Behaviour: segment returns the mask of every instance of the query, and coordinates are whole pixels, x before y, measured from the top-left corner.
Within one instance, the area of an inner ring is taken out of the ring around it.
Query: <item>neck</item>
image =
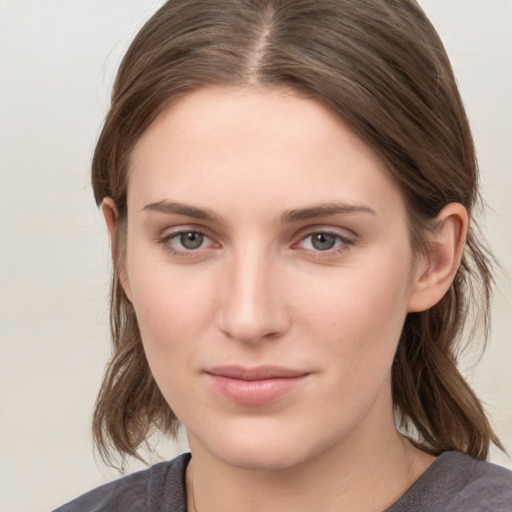
[[[248,469],[230,466],[199,447],[191,440],[192,459],[187,470],[187,492],[189,509],[194,512],[238,512],[242,510],[249,512],[268,512],[278,510],[282,512],[309,512],[320,508],[324,512],[347,510],[358,512],[381,511],[393,504],[433,462],[434,458],[417,450],[396,431],[393,423],[392,428],[382,428],[382,434],[377,438],[367,438],[365,430],[360,428],[338,445],[294,467],[276,471]]]

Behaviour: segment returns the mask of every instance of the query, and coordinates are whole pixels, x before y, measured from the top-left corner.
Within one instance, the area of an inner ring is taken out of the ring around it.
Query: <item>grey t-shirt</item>
[[[512,512],[512,472],[490,463],[477,461],[464,454],[453,452],[444,452],[401,498],[384,512]],[[191,454],[184,454],[170,461],[157,464],[146,470],[132,474],[92,490],[71,502],[55,510],[54,512],[186,512],[185,472]]]

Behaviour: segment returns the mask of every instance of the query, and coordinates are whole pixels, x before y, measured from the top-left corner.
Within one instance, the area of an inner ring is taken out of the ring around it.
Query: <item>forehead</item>
[[[128,203],[140,206],[146,203],[169,199],[195,199],[205,206],[220,199],[226,204],[235,198],[242,206],[258,200],[288,208],[294,208],[301,204],[339,200],[355,202],[370,202],[379,209],[390,202],[402,199],[384,164],[333,112],[316,100],[302,96],[288,89],[209,87],[187,94],[172,104],[160,115],[139,140],[131,158]]]

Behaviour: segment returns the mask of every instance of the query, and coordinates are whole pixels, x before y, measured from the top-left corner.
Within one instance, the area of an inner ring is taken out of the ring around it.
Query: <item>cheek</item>
[[[211,301],[208,295],[204,280],[189,281],[178,273],[160,272],[154,270],[146,272],[141,276],[132,280],[132,289],[133,301],[141,331],[143,341],[147,349],[172,352],[181,343],[193,344],[197,334],[201,331],[205,322],[210,316],[208,311],[211,307]]]
[[[404,261],[403,257],[396,259],[392,251],[387,260],[379,259],[373,260],[373,264],[345,269],[330,280],[330,284],[325,282],[309,283],[309,297],[301,303],[302,317],[307,318],[311,339],[323,338],[325,348],[339,367],[338,378],[343,381],[343,386],[350,386],[352,392],[359,393],[359,388],[376,384],[389,373],[407,312],[409,277],[407,264],[396,264]]]
[[[340,272],[327,282],[310,283],[308,287],[310,292],[302,305],[304,311],[310,311],[309,316],[319,318],[318,325],[327,325],[339,330],[340,334],[344,332],[351,333],[351,338],[360,338],[364,332],[378,331],[382,330],[383,334],[390,331],[400,330],[407,310],[407,306],[409,282],[404,270],[397,269],[395,265],[366,265],[359,268],[348,268]],[[369,339],[368,342],[377,341]]]
[[[208,283],[208,272],[202,272],[198,268],[192,269],[193,265],[180,267],[169,264],[166,254],[152,249],[147,249],[133,237],[134,244],[129,248],[127,267],[133,303],[147,358],[153,373],[160,387],[177,372],[188,366],[196,350],[201,334],[211,323],[212,300]]]
[[[153,270],[147,272],[135,279],[132,287],[134,304],[145,353],[151,371],[160,390],[176,416],[182,420],[188,418],[189,403],[198,404],[197,392],[194,380],[190,378],[194,371],[197,354],[202,352],[200,340],[204,338],[204,329],[209,329],[208,322],[210,304],[204,292],[204,282],[201,291],[197,283],[185,279],[178,274]]]

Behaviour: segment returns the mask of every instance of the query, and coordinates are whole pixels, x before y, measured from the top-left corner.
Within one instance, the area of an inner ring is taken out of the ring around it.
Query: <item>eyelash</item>
[[[310,238],[316,235],[326,235],[333,238],[337,244],[333,248],[324,250],[304,248],[304,250],[315,254],[315,257],[325,258],[339,255],[347,250],[356,243],[354,240],[346,237],[337,232],[326,229],[317,229],[301,236],[299,240],[292,245],[292,248],[295,248]],[[180,257],[191,258],[197,257],[201,255],[200,250],[205,248],[200,246],[196,249],[180,249],[176,248],[176,243],[172,243],[172,240],[187,234],[196,234],[204,237],[203,243],[212,239],[207,233],[200,229],[178,229],[180,230],[165,234],[157,240],[164,248],[164,249],[172,254]]]
[[[195,234],[200,235],[204,237],[204,241],[212,239],[205,232],[199,229],[182,229],[163,235],[158,241],[164,248],[164,249],[174,255],[181,257],[190,257],[188,258],[198,257],[200,253],[198,252],[204,247],[200,247],[196,249],[180,249],[176,248],[176,244],[171,242],[172,240],[187,234]]]
[[[333,248],[325,250],[311,249],[304,249],[314,253],[316,257],[326,258],[330,257],[337,256],[346,251],[352,246],[354,245],[355,241],[337,232],[326,229],[319,229],[314,231],[311,231],[300,239],[294,246],[304,243],[306,240],[316,235],[326,235],[333,238],[336,244]]]

